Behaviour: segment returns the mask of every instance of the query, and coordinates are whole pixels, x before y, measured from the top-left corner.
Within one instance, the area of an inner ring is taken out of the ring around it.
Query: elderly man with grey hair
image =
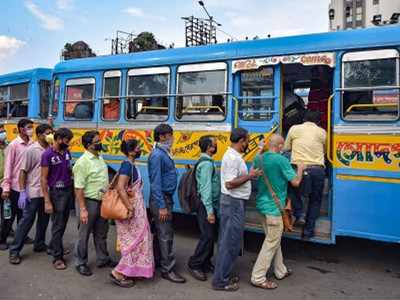
[[[270,267],[272,262],[274,262],[273,267],[274,274],[277,279],[283,279],[291,274],[291,270],[284,265],[281,247],[281,241],[283,230],[283,224],[281,212],[269,190],[267,180],[268,180],[273,191],[279,199],[281,207],[285,207],[285,203],[287,195],[288,181],[294,186],[299,186],[302,179],[303,166],[299,164],[297,175],[287,158],[280,154],[284,145],[284,140],[282,136],[275,134],[269,139],[269,151],[257,156],[254,163],[254,168],[261,169],[265,176],[260,177],[257,182],[258,192],[256,199],[256,206],[261,215],[261,220],[265,233],[265,239],[252,272],[251,281],[254,286],[265,289],[273,289],[277,287],[276,283],[271,281],[266,278],[266,274]]]

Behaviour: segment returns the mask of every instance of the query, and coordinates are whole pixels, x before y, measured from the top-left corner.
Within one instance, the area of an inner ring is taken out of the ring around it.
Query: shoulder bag
[[[108,189],[104,194],[102,198],[101,211],[101,215],[104,219],[123,220],[127,219],[129,214],[128,210],[121,199],[118,192],[115,188],[117,181],[119,177],[119,171],[114,177],[111,182]],[[133,170],[133,165],[132,168]]]

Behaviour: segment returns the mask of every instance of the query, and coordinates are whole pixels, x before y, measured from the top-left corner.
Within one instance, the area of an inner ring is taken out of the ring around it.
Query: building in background
[[[361,28],[373,26],[378,26],[399,23],[400,11],[400,0],[331,0],[329,7],[329,25],[330,31],[334,31],[341,30]]]

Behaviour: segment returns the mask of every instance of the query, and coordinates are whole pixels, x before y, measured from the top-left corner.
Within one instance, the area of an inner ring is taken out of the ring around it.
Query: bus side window
[[[177,98],[176,109],[176,118],[181,121],[224,121],[226,114],[226,99],[227,83],[226,63],[207,63],[209,64],[189,65],[185,65],[178,68]]]
[[[49,104],[50,98],[49,100],[50,94],[50,85],[51,87],[50,81],[46,80],[40,80],[39,84],[40,90],[39,89],[40,95],[40,112],[39,114],[41,119],[47,119],[49,111]]]
[[[114,121],[119,120],[120,116],[120,99],[119,97],[120,93],[121,71],[108,71],[104,73],[103,89],[102,110],[102,119],[108,121]]]
[[[131,69],[128,73],[128,89],[126,117],[129,120],[152,121],[164,121],[168,119],[168,112],[169,108],[168,101],[169,87],[170,71],[169,67],[158,67],[154,68]]]
[[[94,108],[95,78],[80,78],[78,79],[73,79],[67,80],[66,84],[66,88],[64,106],[64,117],[67,119],[92,120],[94,112]]]
[[[28,117],[28,104],[29,100],[28,97],[28,93],[29,83],[21,83],[23,84],[18,84],[7,86],[0,87],[0,117],[4,118],[11,117],[17,117],[15,118],[24,117]]]
[[[398,69],[399,59],[399,54],[397,50],[373,50],[375,51],[353,52],[347,53],[343,56],[342,93],[342,116],[344,120],[355,121],[385,121],[398,119],[399,115],[399,73]]]
[[[264,67],[260,69],[252,71],[244,71],[240,73],[241,79],[241,93],[242,99],[239,103],[239,116],[242,120],[251,121],[272,120],[272,113],[265,112],[274,109],[274,80],[273,82],[274,75],[272,67]]]

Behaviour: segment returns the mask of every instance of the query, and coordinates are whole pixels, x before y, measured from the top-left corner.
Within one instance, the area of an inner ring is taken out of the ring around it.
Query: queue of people
[[[101,268],[110,268],[110,280],[120,287],[133,287],[137,278],[153,278],[156,267],[160,269],[162,278],[175,283],[185,283],[186,279],[177,272],[174,250],[174,238],[173,217],[174,197],[178,184],[178,174],[171,151],[174,141],[173,128],[166,124],[160,124],[154,130],[155,145],[148,159],[148,173],[150,186],[149,215],[147,213],[143,196],[143,179],[136,162],[142,151],[139,141],[132,139],[121,142],[121,152],[126,156],[113,180],[109,182],[108,167],[101,155],[103,147],[98,131],[87,131],[81,138],[85,150],[72,168],[72,158],[68,148],[74,134],[67,128],[54,129],[45,123],[36,127],[36,142],[32,141],[33,121],[23,119],[18,122],[19,136],[6,147],[0,127],[0,165],[5,151],[2,196],[3,201],[11,201],[11,215],[6,218],[2,215],[0,249],[5,251],[9,246],[9,260],[12,265],[21,263],[20,253],[37,216],[34,251],[39,252],[45,251],[53,257],[52,264],[57,271],[67,269],[65,257],[69,251],[64,247],[63,238],[74,201],[78,222],[77,236],[74,251],[75,268],[82,276],[91,276],[93,272],[88,265],[88,240],[93,236],[96,253],[96,267]],[[265,276],[271,265],[276,279],[281,280],[291,275],[293,271],[284,264],[281,243],[283,231],[282,208],[286,203],[289,185],[293,186],[299,195],[298,199],[293,199],[298,225],[304,226],[304,238],[312,238],[321,203],[326,132],[317,125],[318,113],[308,112],[304,124],[290,130],[286,141],[276,133],[269,138],[268,151],[260,151],[249,170],[243,157],[249,147],[249,135],[246,129],[233,128],[230,138],[231,145],[224,154],[219,172],[213,158],[218,150],[217,139],[211,135],[203,136],[199,141],[201,155],[194,171],[199,202],[196,213],[200,234],[198,243],[186,266],[193,278],[205,282],[212,273],[212,289],[224,291],[235,291],[239,289],[240,278],[233,273],[235,262],[240,254],[245,224],[245,208],[252,191],[252,181],[257,183],[256,207],[261,216],[261,223],[265,232],[265,239],[251,274],[251,282],[253,286],[264,289],[274,289],[278,284]],[[102,196],[111,186],[115,186],[119,196],[128,213],[125,220],[116,220],[117,238],[121,254],[120,261],[114,261],[109,255],[107,241],[109,222],[101,216]],[[10,246],[6,242],[16,216],[18,220],[14,240]],[[309,198],[308,212],[303,223],[302,199]],[[51,242],[46,246],[46,230],[51,216]],[[281,153],[285,149],[290,149],[292,153],[291,162]],[[217,254],[214,259],[214,243],[218,232]]]

